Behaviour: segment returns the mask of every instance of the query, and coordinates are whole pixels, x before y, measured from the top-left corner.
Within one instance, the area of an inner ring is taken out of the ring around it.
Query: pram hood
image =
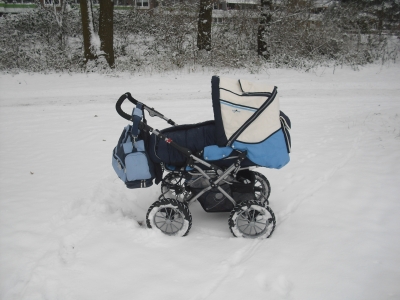
[[[279,99],[277,95],[277,88],[270,85],[259,83],[253,83],[249,81],[241,79],[237,80],[229,78],[213,76],[212,81],[212,96],[215,120],[217,127],[217,142],[219,146],[224,146],[229,145],[236,141],[247,143],[258,143],[264,140],[281,128],[280,118]]]
[[[261,83],[255,83],[241,79],[238,80],[224,77],[212,76],[212,98],[215,122],[215,134],[216,144],[220,147],[230,147],[234,149],[248,152],[247,157],[256,164],[262,166],[273,168],[281,168],[289,162],[290,143],[287,131],[282,121],[277,92],[277,87]],[[206,153],[211,156],[213,153]]]

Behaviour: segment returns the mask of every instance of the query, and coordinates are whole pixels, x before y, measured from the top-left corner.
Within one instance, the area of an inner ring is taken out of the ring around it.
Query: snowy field
[[[183,238],[168,237],[142,226],[147,209],[159,196],[159,186],[138,190],[127,190],[111,168],[111,153],[126,122],[114,110],[115,101],[127,90],[137,99],[165,114],[179,124],[201,122],[212,118],[210,73],[155,75],[132,76],[127,74],[116,76],[75,74],[31,75],[0,75],[0,299],[98,300],[159,299],[192,300],[209,299],[334,299],[365,300],[400,299],[400,65],[389,67],[369,66],[357,71],[346,69],[326,69],[308,73],[285,70],[270,70],[266,75],[232,71],[224,76],[267,82],[278,86],[282,109],[292,120],[292,147],[291,162],[281,170],[257,169],[269,178],[272,189],[270,204],[277,217],[277,228],[269,240],[238,239],[232,236],[227,223],[229,213],[206,214],[198,202],[192,205],[193,226],[188,236]],[[168,124],[157,118],[148,118],[149,124],[158,129],[166,128]]]

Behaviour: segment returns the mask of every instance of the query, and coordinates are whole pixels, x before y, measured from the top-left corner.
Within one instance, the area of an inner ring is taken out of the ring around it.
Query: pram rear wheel
[[[229,219],[229,226],[232,233],[235,237],[256,238],[266,238],[270,237],[273,232],[275,228],[276,220],[273,212],[269,206],[264,206],[261,202],[253,200],[245,201],[237,204],[231,212]]]
[[[269,182],[267,178],[262,174],[258,172],[253,171],[253,172],[255,176],[255,183],[254,187],[255,195],[255,200],[259,201],[263,204],[269,204],[268,198],[269,198],[271,191],[270,183]]]
[[[169,198],[155,201],[149,208],[147,213],[146,218],[147,227],[157,229],[167,235],[174,236],[184,236],[188,234],[190,229],[192,225],[192,217],[187,205],[175,199],[167,199]]]
[[[161,187],[162,196],[161,194],[160,198],[165,198],[163,199],[170,198],[175,199],[181,202],[185,202],[187,201],[193,196],[191,191],[187,190],[184,183],[185,182],[185,178],[180,174],[172,172],[165,176],[165,177],[162,182]]]

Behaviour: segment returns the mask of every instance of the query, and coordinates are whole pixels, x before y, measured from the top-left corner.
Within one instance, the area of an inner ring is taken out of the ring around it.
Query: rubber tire
[[[264,206],[265,204],[269,205],[269,199],[268,201],[271,191],[271,189],[270,184],[267,178],[262,174],[258,172],[254,171],[251,171],[254,173],[255,177],[255,183],[256,185],[258,181],[261,184],[264,190],[262,193],[261,197],[255,197],[257,198],[254,200],[260,201]]]
[[[254,200],[246,201],[237,204],[232,210],[228,221],[229,227],[232,233],[235,237],[254,238],[264,239],[270,237],[274,231],[276,223],[276,219],[274,214],[272,210],[269,206],[265,206],[258,201]],[[245,233],[239,228],[238,223],[238,217],[247,210],[261,212],[265,214],[269,214],[270,216],[268,219],[269,224],[265,223],[267,226],[258,234],[254,235],[250,235]]]
[[[167,235],[178,236],[186,236],[189,232],[191,228],[192,224],[192,217],[187,204],[181,202],[175,199],[165,198],[167,199],[162,199],[155,202],[150,206],[147,212],[146,217],[146,221],[147,227],[159,230]],[[184,220],[185,225],[177,232],[173,234],[168,234],[156,226],[154,219],[155,214],[159,211],[164,208],[169,208],[167,207],[172,207],[179,212],[181,216]]]

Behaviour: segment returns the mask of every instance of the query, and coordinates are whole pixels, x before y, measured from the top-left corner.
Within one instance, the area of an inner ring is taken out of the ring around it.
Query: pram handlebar
[[[125,119],[129,120],[127,121],[132,121],[132,117],[131,115],[124,112],[121,107],[122,104],[127,98],[126,94],[123,94],[117,101],[116,106],[116,110],[119,115]],[[137,104],[137,101],[136,102]]]
[[[132,121],[132,117],[131,115],[124,112],[121,107],[123,102],[127,99],[136,106],[139,101],[133,98],[129,92],[128,92],[124,94],[117,100],[116,105],[116,110],[119,115],[124,118],[130,121]],[[169,124],[174,126],[178,125],[172,120],[167,118],[162,114],[157,111],[153,108],[148,107],[147,105],[143,104],[143,109],[145,109],[149,114],[152,117],[156,116],[165,120]]]

